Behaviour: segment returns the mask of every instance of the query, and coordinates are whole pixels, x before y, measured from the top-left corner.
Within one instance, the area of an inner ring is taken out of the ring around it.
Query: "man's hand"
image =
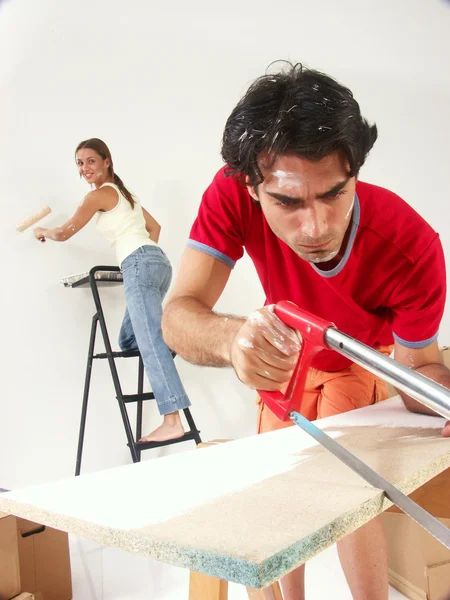
[[[275,314],[273,304],[251,314],[239,330],[232,343],[230,355],[232,365],[239,379],[250,388],[272,391],[281,389],[289,381],[298,358],[298,354],[301,346],[301,339],[299,333],[284,324]]]

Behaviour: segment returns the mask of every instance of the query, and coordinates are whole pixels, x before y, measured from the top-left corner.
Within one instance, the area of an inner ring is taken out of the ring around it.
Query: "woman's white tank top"
[[[135,199],[134,209],[122,193],[117,185],[107,182],[100,187],[108,186],[113,187],[116,191],[118,195],[118,201],[116,206],[109,211],[97,213],[96,222],[96,228],[116,250],[117,259],[119,265],[131,254],[140,247],[144,245],[158,245],[150,239],[146,227],[146,223],[139,200]]]

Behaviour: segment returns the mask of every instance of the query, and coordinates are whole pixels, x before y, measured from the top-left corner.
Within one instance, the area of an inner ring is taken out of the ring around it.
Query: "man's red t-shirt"
[[[322,271],[317,266],[302,259],[272,232],[258,203],[254,202],[245,187],[233,178],[225,176],[224,167],[216,175],[203,197],[197,218],[192,227],[188,246],[209,254],[232,267],[243,254],[245,249],[255,265],[269,304],[288,299],[302,308],[334,323],[343,332],[372,347],[393,344],[393,337],[402,345],[412,348],[426,347],[436,339],[445,304],[446,286],[445,262],[439,236],[421,216],[399,197],[386,189],[362,182],[357,183],[350,234],[346,252],[337,266],[329,271]],[[312,366],[320,370],[333,371],[347,367],[350,361],[334,351],[324,350],[312,361]]]

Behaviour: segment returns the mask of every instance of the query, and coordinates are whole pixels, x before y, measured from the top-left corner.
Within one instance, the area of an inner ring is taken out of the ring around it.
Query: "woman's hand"
[[[231,348],[231,363],[238,377],[243,383],[252,388],[270,391],[279,390],[289,381],[297,361],[301,343],[300,334],[287,326],[275,315],[272,304],[251,314],[239,330],[233,341]]]
[[[47,230],[44,228],[38,227],[33,230],[34,237],[38,240],[41,241],[45,241],[46,239],[46,234]]]

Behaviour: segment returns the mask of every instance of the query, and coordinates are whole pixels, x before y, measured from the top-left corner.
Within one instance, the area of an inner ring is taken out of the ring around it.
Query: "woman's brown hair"
[[[90,149],[95,151],[103,160],[109,159],[110,163],[108,170],[109,174],[113,179],[114,183],[118,186],[121,192],[129,202],[134,210],[135,200],[120,178],[114,171],[113,162],[110,150],[104,142],[97,138],[90,138],[90,139],[80,142],[76,148],[75,157],[80,149]]]

